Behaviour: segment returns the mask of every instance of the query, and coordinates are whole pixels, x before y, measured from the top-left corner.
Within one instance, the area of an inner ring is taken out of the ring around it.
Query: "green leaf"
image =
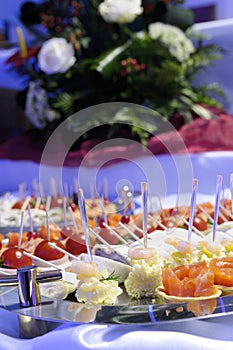
[[[212,119],[217,118],[217,116],[209,110],[208,110],[202,106],[197,104],[195,105],[193,105],[191,109],[192,111],[202,118],[208,120]]]

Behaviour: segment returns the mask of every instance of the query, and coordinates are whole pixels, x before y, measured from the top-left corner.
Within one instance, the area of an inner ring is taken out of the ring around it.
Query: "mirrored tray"
[[[0,308],[16,313],[21,317],[27,317],[27,325],[30,321],[37,320],[44,321],[48,324],[72,323],[76,324],[81,323],[116,324],[122,325],[137,324],[155,324],[175,322],[189,320],[223,316],[233,314],[233,295],[220,297],[203,301],[170,303],[166,301],[161,297],[150,299],[130,300],[127,294],[123,293],[118,299],[118,303],[112,306],[90,306],[76,302],[72,296],[66,300],[56,300],[46,297],[41,296],[41,305],[24,308],[20,308],[17,287],[0,287]]]

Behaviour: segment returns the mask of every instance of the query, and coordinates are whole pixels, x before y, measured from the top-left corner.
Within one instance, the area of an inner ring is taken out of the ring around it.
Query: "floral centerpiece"
[[[220,56],[220,49],[212,45],[204,44],[202,35],[192,31],[193,15],[191,11],[182,7],[183,1],[173,0],[68,0],[62,1],[48,0],[40,5],[25,2],[21,9],[21,21],[36,34],[37,39],[33,47],[27,48],[26,54],[18,53],[7,60],[8,67],[15,68],[28,79],[28,86],[24,93],[24,108],[30,127],[39,130],[48,135],[68,116],[87,107],[106,102],[129,102],[150,107],[179,127],[196,116],[209,118],[211,114],[202,105],[217,106],[217,102],[210,93],[220,93],[219,88],[213,85],[195,87],[192,82],[195,75]],[[140,128],[129,127],[132,134],[137,134],[142,141],[150,136]]]

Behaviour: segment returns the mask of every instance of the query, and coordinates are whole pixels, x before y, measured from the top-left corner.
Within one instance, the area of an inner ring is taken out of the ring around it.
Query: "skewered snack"
[[[211,260],[209,265],[211,270],[214,274],[214,281],[218,288],[222,290],[223,293],[228,294],[232,294],[233,292],[233,257],[225,257],[221,258],[215,258]]]
[[[33,264],[32,259],[24,255],[23,252],[26,251],[22,248],[14,247],[10,247],[3,252],[1,256],[1,265],[3,268],[7,268],[16,269],[20,267],[27,266],[29,266]]]

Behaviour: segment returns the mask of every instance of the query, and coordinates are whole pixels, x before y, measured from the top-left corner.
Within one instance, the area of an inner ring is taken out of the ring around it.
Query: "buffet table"
[[[149,145],[150,155],[136,152],[128,153],[123,157],[123,153],[116,153],[116,149],[112,149],[110,156],[113,160],[122,159],[108,164],[99,165],[95,162],[97,158],[95,153],[80,167],[82,157],[78,154],[78,160],[70,153],[62,169],[62,183],[72,183],[78,178],[86,196],[91,195],[90,184],[104,186],[103,182],[108,184],[108,195],[114,199],[122,179],[127,180],[137,194],[140,190],[141,181],[149,180],[153,195],[168,196],[172,194],[185,194],[185,205],[190,198],[193,176],[199,180],[199,192],[208,195],[213,195],[216,188],[216,175],[223,175],[223,189],[229,188],[230,175],[233,171],[232,161],[233,157],[233,128],[231,116],[217,111],[218,117],[209,123],[202,120],[196,120],[191,124],[181,129],[180,134],[184,141],[185,148],[179,149],[173,154],[166,152],[154,138]],[[64,323],[49,332],[31,339],[22,339],[20,335],[19,320],[16,313],[0,309],[0,350],[18,349],[22,346],[25,350],[50,349],[92,349],[107,350],[129,349],[164,350],[170,348],[180,350],[222,349],[229,350],[233,348],[233,337],[232,328],[233,316],[230,314],[223,317],[211,317],[207,319],[195,319],[161,324],[152,319],[151,325],[140,325],[86,324]],[[11,191],[17,191],[19,183],[26,182],[30,189],[33,179],[40,180],[43,175],[44,190],[49,192],[49,180],[54,177],[58,183],[61,179],[61,173],[53,163],[40,165],[41,149],[34,149],[27,143],[27,139],[21,137],[10,141],[0,146],[0,193]],[[224,80],[229,96],[231,95],[232,70],[227,70],[228,79]],[[215,31],[218,38],[222,29],[227,36],[230,31],[223,23],[221,27],[215,30],[210,26],[205,30]],[[232,110],[232,99],[228,99],[227,104],[229,114]],[[228,55],[227,60],[232,58]],[[76,162],[72,163],[75,158]]]
[[[63,181],[68,183],[79,177],[82,186],[86,195],[90,194],[90,183],[104,178],[108,183],[108,195],[113,197],[116,193],[116,188],[122,178],[128,180],[136,193],[140,191],[141,181],[148,180],[155,196],[159,194],[170,198],[173,193],[175,202],[178,189],[180,195],[179,199],[185,204],[189,203],[193,176],[199,179],[198,193],[205,194],[208,199],[213,198],[216,188],[216,176],[222,174],[224,180],[223,185],[224,189],[228,188],[232,166],[233,152],[231,122],[232,117],[221,111],[215,111],[218,117],[209,122],[201,120],[195,120],[181,129],[180,133],[184,141],[185,148],[178,148],[179,144],[175,144],[176,154],[165,152],[162,141],[170,140],[170,134],[160,135],[160,139],[155,138],[149,143],[150,155],[138,152],[138,148],[116,148],[103,150],[98,150],[89,156],[83,166],[80,153],[68,153],[65,165],[62,169]],[[189,319],[159,323],[152,317],[150,324],[99,324],[95,322],[91,324],[68,323],[58,324],[57,328],[43,334],[30,339],[22,337],[19,320],[16,313],[0,309],[0,350],[13,349],[21,347],[28,350],[46,348],[64,349],[66,347],[70,349],[98,349],[102,350],[127,349],[166,349],[172,345],[172,349],[196,350],[207,349],[232,349],[233,345],[232,323],[233,317],[230,313],[224,316],[211,317],[203,319]],[[17,144],[12,140],[0,147],[1,163],[1,192],[16,189],[19,183],[25,181],[29,183],[40,174],[47,175],[47,180],[60,176],[60,168],[57,174],[56,159],[52,153],[48,164],[44,164],[41,171],[39,160],[42,152],[32,148],[26,153],[28,138],[19,138]],[[98,166],[98,151],[104,160],[124,158],[104,166]],[[34,157],[34,161],[29,160],[29,155]],[[18,155],[14,151],[16,146],[18,150]],[[212,139],[213,130],[217,131]],[[23,159],[17,159],[20,153]],[[107,158],[102,156],[107,153]],[[203,197],[197,199],[202,201]]]

